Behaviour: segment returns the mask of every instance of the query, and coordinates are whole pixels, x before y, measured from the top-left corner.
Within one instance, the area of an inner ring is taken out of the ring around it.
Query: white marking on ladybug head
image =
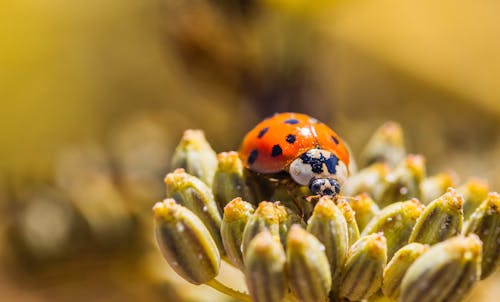
[[[311,149],[304,153],[290,164],[289,173],[294,181],[301,185],[306,185],[311,186],[313,181],[321,179],[330,180],[335,180],[335,183],[339,186],[344,183],[348,176],[348,170],[345,164],[332,153],[321,149]],[[326,190],[331,189],[334,184],[324,181],[316,181],[315,183],[317,188],[318,185]],[[320,190],[322,193],[324,190]]]

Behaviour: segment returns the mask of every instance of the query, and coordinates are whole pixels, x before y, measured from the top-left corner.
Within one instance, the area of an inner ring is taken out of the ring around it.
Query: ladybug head
[[[339,183],[335,180],[334,179],[322,178],[312,179],[309,185],[309,187],[312,193],[315,194],[323,196],[326,195],[334,196],[337,195],[340,191],[340,187]]]
[[[344,182],[348,175],[348,170],[345,164],[333,153],[322,149],[310,149],[292,162],[289,168],[289,173],[294,181],[301,185],[308,186],[313,194],[326,195],[335,195],[339,193],[340,187]]]

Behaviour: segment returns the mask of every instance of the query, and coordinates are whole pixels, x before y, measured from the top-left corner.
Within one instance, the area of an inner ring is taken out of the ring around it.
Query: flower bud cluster
[[[476,283],[492,274],[500,263],[500,197],[498,193],[490,193],[487,185],[475,178],[453,189],[458,182],[452,172],[426,176],[425,159],[419,155],[406,154],[401,127],[395,123],[387,123],[375,133],[362,154],[360,170],[351,175],[338,197],[307,198],[309,189],[294,184],[290,179],[268,177],[246,170],[235,152],[225,152],[216,156],[201,131],[187,131],[176,151],[172,165],[176,170],[166,176],[167,199],[153,206],[157,241],[165,259],[180,276],[193,284],[208,284],[241,300],[263,302],[286,301],[359,301],[384,297],[401,301],[462,301]],[[219,271],[221,259],[243,271],[249,294],[238,293],[214,283]]]

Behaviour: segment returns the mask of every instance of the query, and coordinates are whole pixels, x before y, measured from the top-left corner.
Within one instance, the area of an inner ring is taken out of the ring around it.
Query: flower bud
[[[320,198],[315,207],[312,215],[308,222],[307,231],[316,237],[325,247],[326,256],[327,256],[330,267],[332,279],[332,289],[336,292],[340,284],[341,273],[346,260],[348,248],[348,240],[349,240],[346,221],[342,213],[338,208],[330,197],[325,196]]]
[[[287,207],[282,205],[280,202],[275,202],[275,206],[277,207],[279,220],[279,231],[281,243],[285,246],[288,234],[292,226],[296,224],[304,226],[305,224],[301,218],[297,214]]]
[[[359,239],[360,234],[358,226],[355,217],[356,214],[351,207],[348,201],[344,198],[339,198],[337,202],[337,206],[340,211],[344,217],[347,225],[348,235],[348,246],[350,246]]]
[[[210,188],[198,178],[186,173],[183,169],[176,169],[173,173],[169,173],[165,178],[165,180],[167,191],[167,197],[175,199],[180,204],[187,208],[200,218],[207,228],[217,244],[221,252],[224,251],[220,231],[220,227],[222,219]]]
[[[245,256],[245,277],[248,288],[253,301],[258,302],[278,302],[282,301],[286,293],[287,288],[285,272],[285,263],[286,257],[282,246],[279,240],[271,235],[270,231],[264,230],[252,239],[249,244],[247,252]]]
[[[344,195],[349,196],[354,196],[363,193],[367,193],[377,202],[378,202],[382,192],[383,192],[386,180],[386,176],[388,175],[390,170],[389,166],[385,163],[375,163],[361,170],[357,173],[353,175],[348,178],[343,186],[342,191]]]
[[[395,252],[407,243],[418,218],[424,210],[424,207],[416,198],[408,201],[394,203],[386,207],[376,216],[369,223],[361,235],[366,235],[374,233],[382,232],[387,240],[387,255],[388,259],[391,259]]]
[[[249,189],[252,194],[253,200],[248,200],[256,206],[263,200],[281,200],[277,199],[271,198],[273,194],[276,189],[276,183],[271,179],[267,177],[262,177],[262,175],[249,169],[243,169],[244,178]]]
[[[204,182],[211,187],[217,164],[217,159],[216,154],[206,140],[202,130],[186,130],[174,152],[171,164],[172,169],[183,168],[190,174],[200,178]]]
[[[207,229],[201,220],[192,212],[186,208],[178,204],[172,199],[167,199],[162,202],[156,203],[153,208],[156,223],[155,228],[157,241],[164,257],[177,274],[193,284],[202,284],[212,279],[218,274],[220,263],[220,256],[215,242]]]
[[[296,216],[309,217],[312,213],[314,202],[310,202],[306,201],[307,196],[310,196],[311,192],[307,186],[301,186],[292,181],[284,181],[283,183],[277,184],[270,200],[279,200],[281,204],[287,208],[289,212],[293,212]]]
[[[280,216],[283,217],[283,209],[277,207],[277,205],[271,202],[262,201],[257,208],[254,213],[249,219],[243,232],[242,243],[242,252],[244,256],[246,252],[250,242],[256,235],[265,230],[269,231],[271,235],[279,240],[280,236]]]
[[[363,193],[353,197],[355,198],[346,199],[349,203],[351,207],[356,214],[355,217],[359,230],[362,231],[374,216],[381,212],[380,211],[379,207],[369,195],[365,193]]]
[[[237,152],[231,151],[233,152],[222,152],[217,155],[218,164],[213,181],[212,189],[214,193],[215,199],[221,209],[225,207],[228,202],[237,197],[240,197],[246,200],[252,201],[253,199],[249,187],[246,185],[244,175],[244,168]]]
[[[473,233],[477,234],[483,243],[481,278],[484,279],[494,272],[500,263],[500,195],[495,192],[489,194],[484,202],[478,207],[465,224],[463,234],[466,235]]]
[[[429,246],[418,243],[410,243],[397,251],[384,270],[383,279],[382,290],[385,296],[395,300],[399,297],[400,293],[401,282],[406,272],[413,262],[430,248]]]
[[[381,233],[364,236],[360,238],[351,248],[349,252],[342,279],[342,284],[340,290],[340,296],[348,299],[352,301],[356,301],[368,298],[377,292],[381,287],[384,268],[387,260],[387,247],[385,238]]]
[[[422,200],[424,204],[428,204],[433,200],[446,193],[448,187],[456,187],[456,179],[458,178],[456,174],[452,172],[447,172],[445,173],[440,173],[427,178],[423,181],[421,185],[422,195]]]
[[[387,163],[392,166],[395,166],[405,157],[406,153],[404,143],[403,132],[400,125],[395,122],[388,122],[379,127],[368,142],[360,157],[360,166],[365,167],[376,162],[382,162]]]
[[[424,254],[415,261],[410,267],[402,280],[400,301],[409,302],[462,301],[472,287],[479,279],[481,272],[481,242],[476,235],[472,234],[467,237],[459,236],[448,239],[433,246]]]
[[[326,301],[331,287],[331,275],[327,257],[325,253],[325,248],[318,239],[303,229],[298,225],[293,225],[288,235],[286,255],[287,259],[287,270],[289,277],[290,287],[292,291],[301,301],[308,302]]]
[[[387,175],[382,189],[380,195],[375,198],[380,206],[383,207],[393,202],[411,199],[412,198],[421,198],[420,186],[425,176],[425,160],[423,156],[410,154],[392,171]]]
[[[249,203],[242,200],[241,198],[237,197],[227,204],[224,208],[224,214],[221,226],[221,231],[222,241],[229,260],[237,267],[241,269],[244,267],[241,249],[243,234],[244,229],[248,221],[254,212],[253,206]]]
[[[489,190],[489,185],[485,181],[478,179],[472,178],[458,188],[457,187],[457,192],[463,196],[464,200],[463,208],[464,216],[464,220],[467,220],[470,216],[481,203],[487,198]]]
[[[415,226],[409,239],[409,242],[418,242],[431,245],[456,235],[460,233],[462,229],[463,217],[462,207],[463,199],[454,189],[449,188],[447,192],[443,195],[429,204],[417,220]]]

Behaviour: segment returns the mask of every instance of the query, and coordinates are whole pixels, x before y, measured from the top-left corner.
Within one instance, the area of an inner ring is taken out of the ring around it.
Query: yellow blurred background
[[[475,176],[488,180],[493,190],[500,189],[500,27],[496,26],[500,3],[493,1],[432,1],[404,2],[392,0],[352,1],[258,0],[221,1],[149,0],[69,1],[5,0],[0,3],[0,257],[0,291],[5,301],[190,301],[224,299],[205,287],[193,287],[175,277],[160,259],[151,237],[150,206],[164,195],[162,179],[168,170],[169,157],[184,128],[202,128],[216,151],[236,150],[243,134],[261,118],[282,110],[309,113],[334,127],[358,153],[375,128],[389,119],[403,124],[409,151],[425,155],[429,174],[454,169],[462,180]],[[495,301],[500,290],[493,285],[500,279],[494,276],[483,282],[470,301]]]

